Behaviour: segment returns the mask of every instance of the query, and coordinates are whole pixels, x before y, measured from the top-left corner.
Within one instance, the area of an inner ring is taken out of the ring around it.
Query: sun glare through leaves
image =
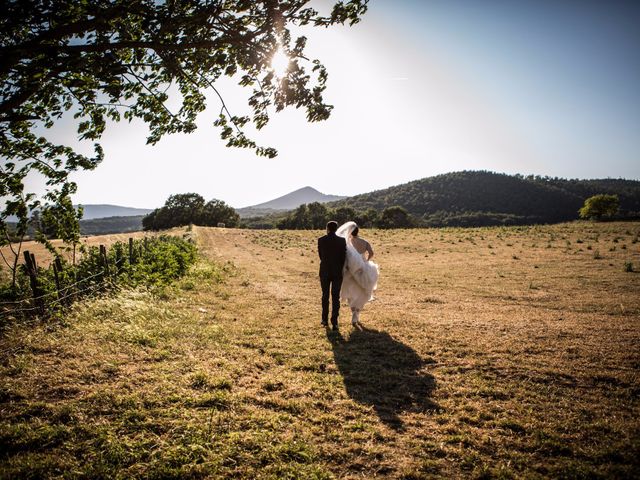
[[[271,67],[276,77],[280,78],[284,77],[287,73],[289,67],[290,59],[281,46],[276,50],[273,56],[271,62]]]

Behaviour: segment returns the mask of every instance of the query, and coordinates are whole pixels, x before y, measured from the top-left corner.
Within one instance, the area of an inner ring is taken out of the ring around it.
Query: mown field
[[[151,292],[139,290],[77,304],[65,318],[4,327],[0,343],[0,478],[640,478],[640,223],[574,223],[551,226],[470,229],[364,230],[360,234],[372,243],[381,274],[377,298],[362,313],[363,330],[352,330],[345,307],[339,334],[320,327],[316,239],[322,232],[193,229],[204,259],[174,287]]]

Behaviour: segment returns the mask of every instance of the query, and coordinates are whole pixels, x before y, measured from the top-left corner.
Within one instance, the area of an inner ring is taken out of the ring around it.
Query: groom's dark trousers
[[[327,325],[329,316],[329,295],[331,294],[332,305],[331,314],[331,324],[337,325],[340,306],[340,293],[343,277],[343,271],[346,255],[346,240],[332,232],[318,239],[318,251],[320,259],[320,270],[319,274],[322,290],[322,322]]]

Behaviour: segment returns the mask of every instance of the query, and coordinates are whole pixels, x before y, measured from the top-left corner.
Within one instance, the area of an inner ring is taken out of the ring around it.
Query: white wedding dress
[[[347,222],[338,229],[336,234],[346,239],[347,248],[343,280],[341,291],[341,300],[347,301],[349,305],[354,313],[354,325],[358,320],[357,313],[362,309],[367,302],[373,299],[373,294],[377,287],[377,283],[379,275],[379,266],[373,262],[365,259],[365,254],[360,254],[352,244],[352,237],[351,233],[357,226],[355,222]]]

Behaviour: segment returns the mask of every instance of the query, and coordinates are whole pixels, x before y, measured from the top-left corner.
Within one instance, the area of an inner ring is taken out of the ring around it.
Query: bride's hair
[[[352,221],[348,221],[338,228],[336,234],[348,240],[352,235],[354,230],[358,227],[356,223]]]
[[[359,229],[357,226],[352,230],[352,233],[351,231],[352,236],[356,237],[358,235]]]

